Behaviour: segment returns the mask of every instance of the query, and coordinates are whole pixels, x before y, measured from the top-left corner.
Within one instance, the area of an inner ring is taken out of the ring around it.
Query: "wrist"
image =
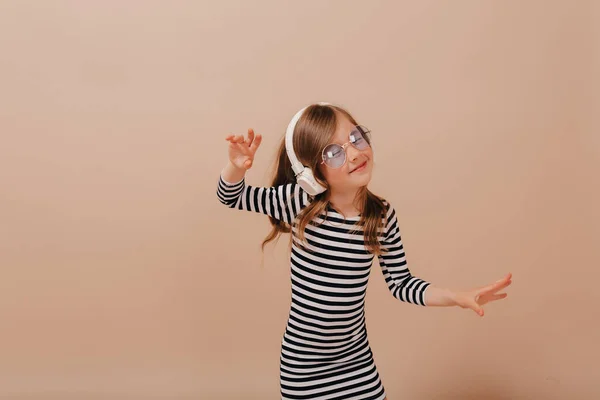
[[[458,298],[459,294],[456,291],[448,289],[447,298],[447,300],[450,306],[458,306],[459,304]]]
[[[244,171],[245,173],[245,169],[237,166],[230,160],[229,159],[227,166],[231,171],[238,171],[236,172]]]
[[[458,305],[458,292],[448,289],[431,286],[427,288],[425,293],[426,299],[425,301],[428,306],[439,306],[443,307],[454,306]]]
[[[458,293],[450,289],[445,288],[441,288],[440,291],[440,301],[444,307],[445,306],[450,307],[458,305]]]
[[[245,176],[246,170],[242,168],[236,167],[230,160],[225,167],[221,172],[221,176],[224,181],[233,183],[237,183],[241,181]]]

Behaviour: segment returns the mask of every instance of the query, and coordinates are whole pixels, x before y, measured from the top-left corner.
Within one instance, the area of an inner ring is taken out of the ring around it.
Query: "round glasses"
[[[326,164],[329,168],[339,168],[343,166],[347,160],[346,147],[350,144],[358,150],[364,150],[370,147],[371,139],[370,130],[362,125],[358,125],[349,133],[349,141],[342,145],[334,143],[328,144],[322,151],[322,164]]]

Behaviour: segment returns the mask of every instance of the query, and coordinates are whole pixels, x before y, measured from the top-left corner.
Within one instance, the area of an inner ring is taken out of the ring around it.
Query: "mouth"
[[[350,173],[357,172],[364,170],[367,164],[367,160],[364,161],[364,162],[352,170],[351,169]]]

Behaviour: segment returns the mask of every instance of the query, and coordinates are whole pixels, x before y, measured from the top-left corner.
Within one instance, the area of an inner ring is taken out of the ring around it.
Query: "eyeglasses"
[[[349,134],[349,141],[342,145],[334,143],[328,144],[322,151],[322,160],[321,164],[325,164],[331,168],[339,168],[343,166],[347,160],[346,147],[350,144],[358,150],[364,150],[371,146],[371,136],[369,129],[361,125],[357,125]]]

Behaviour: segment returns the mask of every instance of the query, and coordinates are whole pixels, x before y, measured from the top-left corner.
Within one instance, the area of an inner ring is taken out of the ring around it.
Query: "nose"
[[[354,162],[358,157],[361,151],[352,146],[347,146],[346,149],[346,151],[348,159],[350,162]]]

